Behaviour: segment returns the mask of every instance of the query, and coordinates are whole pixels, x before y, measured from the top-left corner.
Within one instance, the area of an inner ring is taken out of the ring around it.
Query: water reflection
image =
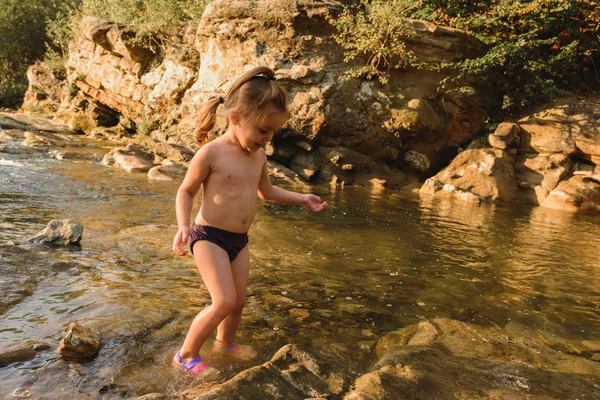
[[[261,203],[250,236],[252,263],[247,305],[240,332],[240,340],[251,343],[259,351],[259,362],[265,362],[282,345],[294,342],[332,365],[356,375],[367,370],[376,357],[370,349],[381,335],[426,318],[447,317],[484,325],[497,325],[517,334],[542,337],[551,345],[574,346],[581,340],[600,340],[600,286],[598,253],[600,233],[597,216],[569,214],[552,210],[473,204],[424,197],[378,188],[337,187],[316,187],[317,193],[329,202],[329,209],[317,215],[298,207]],[[42,159],[0,172],[1,242],[37,233],[52,217],[78,218],[85,226],[81,252],[58,250],[45,253],[46,258],[71,264],[42,279],[32,294],[3,314],[0,323],[0,348],[35,339],[57,344],[63,327],[75,319],[90,327],[101,336],[103,347],[97,359],[81,364],[63,362],[52,352],[41,353],[35,360],[0,369],[0,396],[6,396],[16,387],[26,387],[33,393],[82,398],[131,396],[155,391],[177,393],[193,383],[169,367],[170,359],[180,344],[193,316],[210,301],[191,258],[178,258],[169,251],[176,228],[173,207],[177,184],[153,184],[142,175],[129,174],[93,163],[61,163]],[[229,377],[252,364],[217,358],[207,346],[207,358]]]

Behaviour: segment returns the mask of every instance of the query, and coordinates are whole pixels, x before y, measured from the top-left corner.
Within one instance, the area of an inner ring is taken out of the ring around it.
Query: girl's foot
[[[192,359],[187,361],[181,357],[179,350],[175,356],[173,360],[173,365],[176,367],[181,369],[188,374],[192,376],[199,377],[205,380],[216,380],[220,373],[217,369],[211,367],[198,356]]]
[[[215,340],[213,348],[214,351],[231,356],[242,359],[251,359],[256,358],[257,354],[255,350],[251,346],[233,343],[233,342],[227,345],[222,341],[218,340]]]

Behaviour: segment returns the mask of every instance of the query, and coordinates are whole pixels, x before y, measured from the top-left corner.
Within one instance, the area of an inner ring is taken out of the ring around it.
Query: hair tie
[[[276,81],[276,79],[275,75],[270,75],[272,76],[267,76],[267,79],[271,81]]]
[[[225,100],[224,99],[223,97],[219,96],[218,98],[218,102],[219,104],[223,104]]]

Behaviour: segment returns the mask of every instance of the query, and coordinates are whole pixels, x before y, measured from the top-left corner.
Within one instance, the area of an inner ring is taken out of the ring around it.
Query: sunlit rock
[[[458,154],[448,167],[433,177],[427,180],[420,190],[420,193],[438,195],[472,201],[471,198],[476,197],[485,201],[498,201],[510,202],[518,200],[520,195],[514,176],[514,155],[501,150],[487,149],[469,149]]]
[[[488,136],[488,140],[491,146],[502,150],[506,149],[514,143],[518,137],[519,130],[519,126],[514,123],[500,123],[494,132]]]
[[[38,111],[52,112],[56,111],[62,99],[64,88],[64,78],[59,72],[54,70],[47,64],[42,62],[30,66],[27,71],[27,76],[29,85],[24,97],[23,104],[21,108],[28,111]]]
[[[25,137],[22,143],[24,146],[33,147],[63,147],[70,146],[79,147],[83,145],[74,139],[67,136],[49,132],[31,131],[26,131],[24,135]]]
[[[561,182],[556,188],[551,191],[541,205],[545,207],[561,209],[569,211],[573,211],[586,210],[600,212],[600,175],[584,176],[580,175],[576,175],[566,180]]]

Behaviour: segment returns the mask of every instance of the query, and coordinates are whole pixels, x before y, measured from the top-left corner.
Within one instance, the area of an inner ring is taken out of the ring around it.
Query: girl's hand
[[[322,210],[327,206],[327,202],[322,202],[320,197],[313,194],[304,194],[302,204],[308,208],[310,210],[314,212],[318,212]]]
[[[187,244],[189,236],[189,228],[180,228],[174,238],[173,245],[173,252],[179,256],[183,256],[187,255],[187,251],[183,250],[181,246]]]

